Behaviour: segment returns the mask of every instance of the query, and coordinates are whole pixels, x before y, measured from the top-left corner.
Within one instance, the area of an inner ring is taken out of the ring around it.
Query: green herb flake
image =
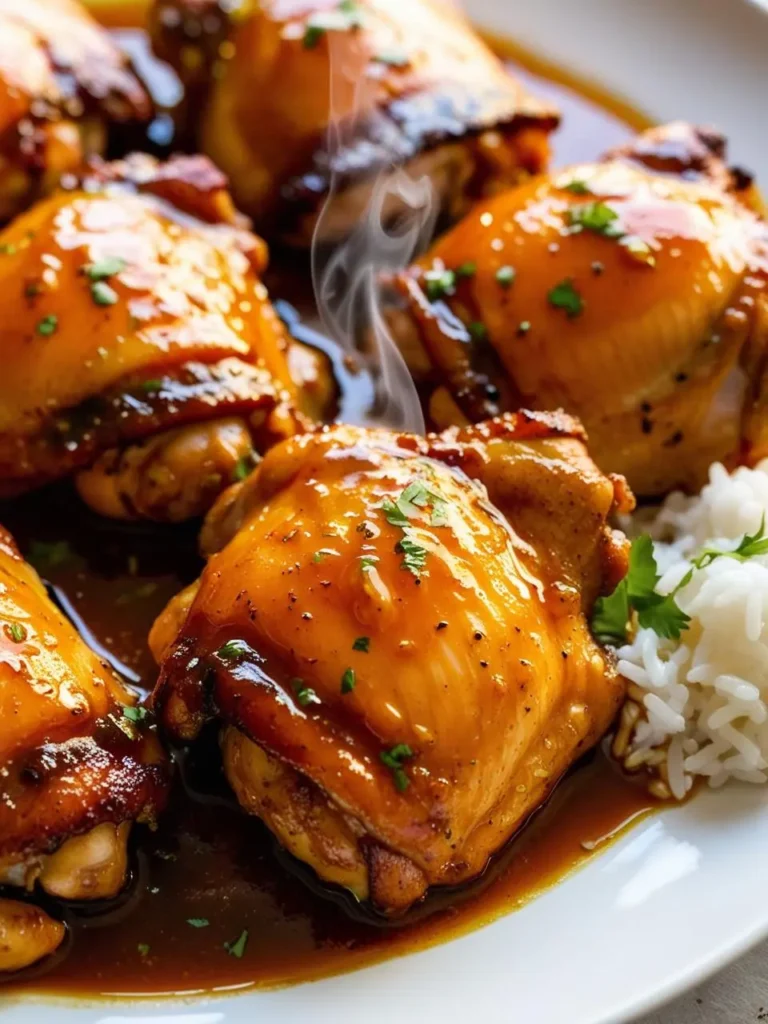
[[[234,942],[224,942],[224,948],[228,954],[238,959],[243,957],[248,941],[249,934],[247,929],[244,929],[239,936]]]
[[[477,264],[473,261],[468,261],[456,267],[455,275],[457,279],[462,279],[471,278],[475,276],[477,272]]]
[[[583,312],[584,303],[580,294],[575,288],[571,279],[566,279],[550,290],[547,297],[549,302],[553,307],[564,310],[571,319],[578,317]]]
[[[416,541],[408,537],[404,537],[398,543],[396,548],[399,553],[403,554],[403,561],[401,567],[405,570],[411,572],[414,576],[419,577],[426,566],[427,550]]]
[[[677,592],[690,581],[691,573],[681,582],[673,593],[665,596],[657,593],[655,588],[660,578],[653,550],[653,540],[647,535],[642,535],[633,541],[630,553],[628,572],[610,596],[601,598],[596,602],[591,622],[592,633],[602,642],[615,646],[627,640],[628,627],[632,611],[636,612],[640,626],[651,629],[660,636],[670,639],[678,639],[682,631],[688,628],[690,617],[679,608],[675,599]]]
[[[125,706],[123,709],[123,716],[130,721],[137,724],[145,721],[149,714],[148,709],[142,706]]]
[[[11,623],[7,629],[8,634],[14,643],[18,644],[25,641],[27,637],[27,630],[21,623]]]
[[[54,314],[48,314],[39,321],[37,325],[37,333],[43,336],[49,336],[55,333],[58,328],[58,316]]]
[[[99,280],[91,284],[91,295],[94,302],[100,306],[107,306],[114,305],[118,300],[118,294],[110,285],[103,281]]]
[[[414,754],[410,746],[404,743],[399,743],[388,750],[381,751],[379,756],[382,763],[391,770],[396,787],[399,792],[405,791],[411,783],[402,763],[412,758]]]
[[[601,201],[592,202],[569,208],[566,215],[567,222],[575,232],[587,230],[605,237],[617,239],[623,237],[624,231],[617,225],[618,214],[612,207]]]
[[[570,192],[571,194],[583,196],[591,194],[589,187],[585,181],[580,179],[574,179],[560,186],[562,190]]]
[[[121,272],[126,266],[126,261],[118,257],[108,257],[85,265],[84,270],[85,274],[91,281],[96,282],[105,280],[112,276]]]
[[[355,689],[356,683],[356,675],[355,670],[351,668],[347,668],[344,672],[342,676],[340,689],[342,694],[349,694]]]
[[[0,253],[10,255],[16,254],[17,250],[17,245],[13,243],[4,243],[0,245]]]
[[[259,459],[256,453],[252,451],[247,454],[240,457],[237,462],[232,472],[232,482],[241,482],[249,476],[258,463]]]
[[[496,271],[495,278],[501,287],[507,289],[513,284],[516,277],[516,269],[509,265],[506,265],[501,267]]]
[[[148,957],[150,950],[150,946],[145,943],[138,943],[137,948],[138,952],[141,957]]]
[[[300,706],[306,707],[312,704],[319,704],[320,700],[315,690],[306,684],[302,678],[295,678],[291,680],[291,685],[296,695],[296,699]]]
[[[470,336],[474,341],[478,342],[486,340],[488,336],[488,330],[485,324],[479,321],[475,321],[468,324],[468,329]]]
[[[426,284],[426,296],[430,302],[434,302],[447,296],[453,295],[455,289],[456,279],[456,273],[451,270],[438,270],[427,272],[425,276]]]
[[[363,572],[369,571],[376,566],[379,561],[379,557],[374,555],[364,555],[360,557],[360,567]]]
[[[204,918],[187,918],[187,924],[196,929],[202,929],[208,927],[210,923],[208,919]]]
[[[370,645],[370,637],[366,636],[362,636],[355,639],[352,646],[353,650],[365,653],[369,653]]]
[[[308,23],[306,24],[302,42],[305,49],[311,49],[316,48],[320,40],[325,35],[325,29],[318,25]]]
[[[768,554],[768,538],[765,534],[765,515],[763,515],[758,531],[754,535],[745,534],[735,549],[729,551],[715,548],[705,548],[696,558],[691,560],[696,569],[704,568],[720,557],[727,557],[743,562],[750,558]]]
[[[218,657],[228,660],[232,660],[248,653],[250,648],[244,641],[235,639],[229,641],[219,648],[217,652]]]

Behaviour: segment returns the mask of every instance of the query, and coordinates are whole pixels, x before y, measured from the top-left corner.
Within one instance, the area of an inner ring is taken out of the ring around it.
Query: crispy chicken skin
[[[0,753],[0,885],[31,890],[36,883],[57,898],[83,900],[113,897],[123,886],[127,869],[126,844],[132,821],[153,822],[164,802],[168,781],[168,762],[153,729],[125,715],[125,709],[136,706],[136,694],[125,688],[106,665],[100,661],[51,602],[39,577],[21,558],[9,534],[0,527]],[[39,910],[3,898],[0,902],[0,970],[22,966],[49,952],[60,941],[64,930]]]
[[[626,542],[606,525],[611,512],[632,503],[621,482],[604,477],[587,456],[579,426],[565,415],[521,413],[427,438],[343,425],[292,438],[272,450],[248,480],[223,495],[208,517],[201,541],[210,558],[200,580],[175,599],[155,624],[149,643],[163,667],[153,701],[164,728],[174,741],[191,742],[209,718],[221,720],[225,771],[243,807],[262,817],[286,847],[327,881],[339,883],[387,913],[405,910],[432,885],[460,883],[473,877],[547,795],[570,764],[593,745],[611,722],[624,690],[612,662],[590,635],[586,619],[597,596],[624,574]]]
[[[578,166],[538,179],[481,205],[394,282],[401,304],[389,310],[390,326],[420,387],[433,426],[476,421],[522,404],[535,408],[564,408],[585,423],[592,455],[604,471],[622,473],[638,495],[657,496],[677,487],[699,489],[713,460],[755,460],[768,453],[768,418],[766,414],[766,342],[768,338],[768,232],[757,193],[746,175],[726,168],[723,140],[712,133],[679,123],[652,130],[595,164]]]
[[[104,152],[109,124],[134,125],[148,123],[153,111],[149,96],[110,37],[75,0],[0,0],[0,221],[6,220],[56,185],[62,173],[76,169],[88,155]]]
[[[223,176],[203,157],[178,157],[163,165],[138,154],[115,164],[99,164],[82,187],[44,199],[0,233],[0,344],[4,356],[0,395],[0,495],[8,497],[72,473],[87,504],[107,516],[178,521],[204,512],[261,448],[292,433],[303,420],[288,364],[289,342],[260,279],[267,258],[263,241],[238,225]]]
[[[157,51],[175,64],[197,97],[190,105],[198,146],[229,174],[238,203],[270,236],[276,231],[290,244],[309,245],[331,185],[335,195],[319,226],[319,241],[330,243],[344,237],[361,217],[376,173],[404,163],[414,176],[429,175],[442,212],[457,218],[474,198],[491,194],[545,168],[549,133],[559,123],[556,111],[528,94],[472,30],[460,11],[443,0],[272,0],[238,9],[228,32],[221,4],[196,0],[156,0],[153,16]],[[201,120],[198,111],[207,84],[208,97]]]

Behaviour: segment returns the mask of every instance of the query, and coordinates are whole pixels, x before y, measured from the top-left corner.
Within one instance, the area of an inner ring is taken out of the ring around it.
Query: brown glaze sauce
[[[650,797],[623,777],[601,751],[573,769],[548,803],[494,861],[479,881],[461,891],[437,893],[396,925],[369,917],[343,894],[322,889],[305,869],[280,852],[262,824],[239,813],[223,782],[213,736],[195,753],[180,761],[175,797],[157,833],[134,829],[131,880],[122,896],[108,904],[52,909],[69,923],[68,939],[52,960],[8,981],[3,991],[96,996],[196,993],[285,984],[341,972],[432,945],[480,926],[515,909],[578,867],[625,827],[652,809]],[[81,626],[87,639],[113,660],[129,681],[147,691],[154,683],[155,669],[145,642],[150,625],[167,600],[200,571],[193,528],[122,527],[88,514],[65,485],[0,508],[0,518],[52,586],[52,593]],[[564,126],[555,138],[554,157],[558,164],[585,160],[621,142],[647,123],[641,114],[494,39],[491,45],[540,93],[553,98],[564,113]],[[140,7],[132,3],[97,8],[100,19],[117,33],[161,98],[174,96],[174,78],[150,64],[146,40],[139,29]],[[272,276],[272,292],[308,309],[307,285],[278,262]],[[226,951],[246,930],[247,942],[240,958]],[[168,124],[157,124],[159,146]]]

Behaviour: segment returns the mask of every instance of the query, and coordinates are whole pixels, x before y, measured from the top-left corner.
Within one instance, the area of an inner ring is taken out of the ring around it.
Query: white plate
[[[618,1024],[664,1001],[722,965],[768,933],[768,794],[760,790],[735,788],[726,795],[706,793],[687,806],[647,820],[580,871],[520,911],[446,945],[339,977],[282,990],[172,1004],[122,1001],[116,1006],[80,1006],[0,1001],[3,1024],[107,1024],[141,1020],[146,1024],[306,1024],[310,1021],[338,1024],[468,1024]],[[733,157],[768,181],[768,134],[765,130],[765,99],[768,83],[768,16],[755,5],[743,0],[469,0],[469,9],[481,24],[519,39],[525,45],[604,84],[659,120],[682,118],[719,124],[731,138]]]

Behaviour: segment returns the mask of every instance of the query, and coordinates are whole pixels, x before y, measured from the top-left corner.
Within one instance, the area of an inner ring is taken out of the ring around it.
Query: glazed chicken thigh
[[[111,38],[76,0],[0,0],[0,222],[8,219],[38,197],[55,187],[62,173],[77,169],[87,156],[104,152],[109,125],[135,126],[149,123],[153,107],[146,91]]]
[[[0,341],[5,359],[0,391],[0,496],[11,496],[72,473],[84,501],[106,516],[177,521],[204,512],[233,479],[250,469],[258,450],[293,432],[303,420],[292,375],[289,342],[259,276],[267,261],[264,242],[239,226],[222,176],[202,157],[178,157],[163,165],[139,154],[119,163],[100,165],[81,187],[44,199],[0,233]],[[317,363],[314,399],[322,399],[324,367]],[[302,398],[312,412],[312,379],[308,379]]]
[[[402,912],[433,886],[470,880],[547,796],[569,765],[596,742],[611,722],[624,690],[612,661],[590,635],[587,619],[595,599],[624,574],[625,542],[606,523],[611,512],[631,502],[620,481],[606,478],[588,458],[579,427],[564,415],[518,413],[481,425],[423,438],[343,425],[293,438],[274,448],[249,478],[223,496],[206,521],[202,543],[211,557],[199,580],[171,603],[152,629],[151,646],[162,667],[153,705],[171,739],[191,743],[209,718],[219,720],[225,772],[243,808],[263,819],[290,852],[313,867],[321,879],[344,886],[385,913]]]
[[[624,473],[636,494],[654,497],[677,487],[698,488],[713,461],[757,460],[768,452],[768,422],[765,393],[768,323],[768,231],[755,190],[745,174],[727,169],[722,138],[681,123],[649,131],[599,163],[573,167],[538,179],[479,206],[393,283],[402,304],[389,310],[389,323],[424,397],[429,419],[436,427],[478,420],[521,405],[544,409],[562,407],[580,418],[588,433],[591,454],[604,471]]]
[[[168,779],[167,761],[159,741],[135,703],[137,699],[94,654],[49,599],[45,587],[33,569],[23,561],[8,533],[0,528],[0,743],[0,886],[31,891],[37,884],[50,895],[63,900],[91,900],[115,896],[124,885],[127,868],[126,842],[133,821],[153,823],[164,802]],[[32,904],[0,895],[0,970],[16,970],[53,951],[64,936],[64,927]]]
[[[308,245],[316,228],[321,242],[332,242],[346,236],[362,215],[377,173],[404,164],[415,179],[428,173],[440,208],[451,217],[459,216],[472,198],[488,195],[545,168],[549,134],[559,121],[555,109],[529,95],[477,36],[458,9],[444,0],[276,0],[238,7],[228,26],[225,5],[211,0],[155,0],[153,32],[159,54],[173,62],[195,97],[188,105],[196,144],[230,175],[237,203],[266,231],[297,245]],[[318,214],[332,190],[334,199],[318,224]]]

